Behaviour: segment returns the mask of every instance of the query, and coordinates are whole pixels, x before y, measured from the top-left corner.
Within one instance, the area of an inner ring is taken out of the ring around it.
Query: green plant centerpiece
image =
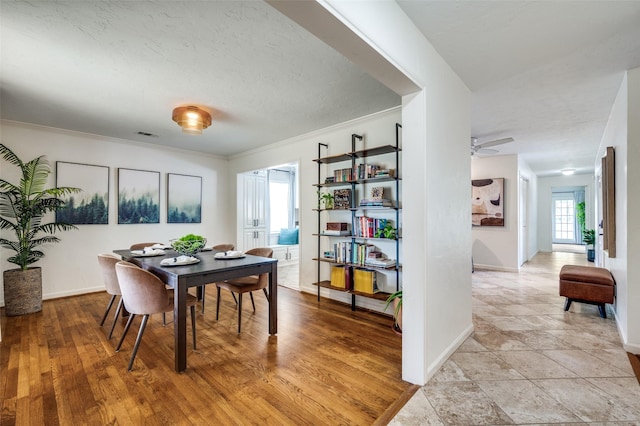
[[[41,268],[29,266],[44,257],[44,252],[40,249],[40,245],[61,242],[53,233],[78,228],[74,225],[64,222],[46,221],[45,216],[49,213],[54,213],[65,206],[64,197],[82,191],[71,187],[45,188],[48,177],[52,170],[46,156],[40,156],[25,163],[7,146],[0,144],[0,154],[9,164],[17,166],[21,173],[20,181],[16,185],[0,178],[0,230],[7,232],[0,239],[0,246],[15,253],[6,259],[20,268],[3,271],[5,305],[7,316],[13,316],[42,311],[42,281]],[[12,233],[14,239],[5,236]]]
[[[171,243],[172,248],[177,252],[182,255],[189,256],[193,256],[204,248],[206,244],[206,238],[198,235],[188,234],[180,238],[172,240]]]
[[[388,296],[384,310],[386,311],[389,306],[393,303],[394,307],[393,318],[394,316],[394,321],[393,330],[397,333],[402,334],[402,307],[403,291],[399,290]]]

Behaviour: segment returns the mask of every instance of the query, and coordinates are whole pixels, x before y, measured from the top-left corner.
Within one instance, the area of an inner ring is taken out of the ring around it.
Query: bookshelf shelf
[[[400,169],[399,154],[401,150],[399,146],[401,124],[396,124],[396,132],[395,145],[388,145],[356,150],[356,142],[364,140],[361,135],[352,134],[351,152],[327,156],[321,156],[323,149],[328,150],[328,144],[318,143],[318,158],[312,160],[318,164],[317,182],[312,185],[317,188],[349,188],[334,190],[335,200],[341,199],[342,203],[335,203],[342,208],[333,209],[315,208],[318,216],[318,230],[313,234],[317,239],[317,257],[313,259],[317,264],[317,274],[318,302],[321,288],[350,293],[352,297],[352,310],[356,310],[356,296],[385,301],[390,293],[379,291],[372,293],[352,290],[354,282],[359,283],[358,278],[354,278],[354,274],[362,274],[362,268],[387,275],[391,274],[395,279],[395,290],[400,290],[400,245],[401,237],[385,238],[363,236],[377,234],[376,230],[383,228],[390,223],[395,226],[397,235],[400,227]],[[350,212],[352,231],[350,235],[325,234],[323,225],[331,221],[321,213],[327,211],[346,211]],[[383,189],[376,193],[372,190],[371,199],[365,200],[370,204],[386,204],[384,205],[359,205],[356,195],[362,200],[365,187],[377,189],[376,183],[392,182],[395,190],[395,200],[388,202],[384,200],[380,201]],[[347,288],[332,286],[330,280],[322,279],[323,273],[326,278],[327,268],[326,264],[344,267],[347,278]],[[386,154],[395,154],[395,169],[385,169],[375,164],[355,161]],[[388,266],[375,266],[366,264],[362,261],[369,256],[369,250],[378,253],[378,258],[395,258],[395,264]],[[323,254],[334,254],[332,258],[323,257],[322,245],[326,246],[328,240],[322,238],[327,237],[336,242],[333,246],[335,251],[327,250]],[[327,176],[323,176],[322,165],[333,165]],[[393,247],[383,243],[384,251],[370,244],[377,242],[391,243]],[[349,162],[349,167],[337,163]],[[375,272],[364,272],[376,276]],[[357,187],[361,193],[356,192]]]

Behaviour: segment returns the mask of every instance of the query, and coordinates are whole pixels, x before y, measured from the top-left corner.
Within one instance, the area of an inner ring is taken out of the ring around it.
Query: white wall
[[[248,171],[267,168],[276,165],[295,162],[299,163],[300,229],[299,235],[300,251],[300,290],[316,294],[318,288],[311,284],[317,281],[317,263],[311,260],[317,256],[317,238],[311,234],[317,233],[317,212],[311,210],[317,206],[317,188],[313,186],[317,181],[318,168],[313,159],[318,158],[318,142],[329,144],[328,150],[322,149],[320,156],[334,155],[351,151],[351,135],[355,133],[364,136],[363,142],[357,142],[356,149],[395,144],[395,124],[401,122],[401,108],[397,107],[392,109],[286,140],[255,150],[231,157],[228,165],[229,177],[229,205],[237,205],[237,192],[235,186],[235,175]],[[322,296],[350,303],[351,297],[347,293],[321,288]],[[385,306],[381,301],[360,297],[356,299],[358,306],[380,310]],[[322,212],[334,221],[344,221],[350,223],[351,219],[349,211]],[[395,157],[391,155],[370,158],[372,162],[395,168]],[[338,168],[350,167],[350,164],[338,163],[330,165],[323,165],[324,174]],[[328,279],[329,264],[322,264],[323,279]],[[326,237],[320,241],[325,245],[330,242]],[[389,183],[384,185],[385,191],[393,185]],[[237,220],[232,225],[234,231],[238,225]],[[394,191],[389,193],[394,198]]]
[[[617,324],[625,347],[628,351],[640,354],[640,227],[637,212],[640,207],[640,195],[637,189],[640,184],[640,99],[640,68],[629,70],[622,83],[615,101],[595,160],[596,176],[599,182],[601,175],[601,160],[608,146],[615,148],[615,189],[616,211],[616,258],[609,258],[607,253],[598,252],[603,266],[611,271],[616,281],[616,296],[615,307]],[[601,191],[597,190],[598,204],[601,205]]]
[[[595,178],[593,174],[577,174],[569,176],[560,176],[538,177],[538,247],[541,252],[552,252],[552,193],[554,188],[573,187],[585,187],[585,220],[587,229],[597,229],[597,223],[595,219]]]
[[[505,223],[504,227],[487,227],[473,226],[472,231],[473,262],[477,268],[510,271],[517,272],[519,268],[518,255],[518,231],[518,188],[519,184],[518,159],[516,155],[504,155],[480,158],[476,158],[471,161],[471,179],[504,178],[504,207]]]
[[[63,130],[3,121],[1,125],[2,143],[9,147],[23,160],[30,160],[40,155],[46,155],[54,170],[49,179],[49,186],[55,186],[55,162],[60,161],[109,166],[109,225],[78,225],[79,229],[60,233],[61,243],[45,247],[45,258],[32,265],[43,267],[43,297],[47,299],[102,290],[104,286],[98,266],[96,255],[100,253],[110,253],[113,249],[126,248],[133,242],[159,241],[164,242],[191,232],[203,235],[212,243],[234,241],[235,233],[225,224],[229,222],[227,168],[226,160],[202,154],[172,149],[163,149],[158,146]],[[117,225],[117,193],[116,176],[118,167],[161,172],[160,181],[160,224]],[[202,224],[166,224],[166,177],[166,173],[173,173],[203,176]],[[0,175],[4,179],[12,181],[17,177],[17,168],[3,162]],[[2,270],[12,269],[17,266],[6,261],[10,254],[8,250],[2,249]]]
[[[470,138],[469,90],[395,2],[360,2],[324,1],[336,16],[385,58],[413,80],[423,90],[403,97],[402,121],[403,125],[403,254],[403,379],[418,384],[424,384],[472,331],[471,308],[470,185],[468,146]]]

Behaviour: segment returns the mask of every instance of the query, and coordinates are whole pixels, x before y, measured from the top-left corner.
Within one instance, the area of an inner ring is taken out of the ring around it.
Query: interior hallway
[[[594,265],[587,262],[585,253],[539,253],[517,273],[475,270],[472,281],[474,333],[452,356],[428,384],[421,388],[391,421],[390,425],[472,425],[523,424],[583,424],[640,425],[640,387],[619,337],[611,308],[607,306],[607,319],[599,318],[596,306],[573,303],[569,312],[563,312],[564,299],[558,295],[558,273],[563,264]]]

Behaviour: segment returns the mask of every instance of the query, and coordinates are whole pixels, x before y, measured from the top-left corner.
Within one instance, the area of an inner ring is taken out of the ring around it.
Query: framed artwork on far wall
[[[82,189],[80,193],[69,195],[64,199],[66,203],[64,208],[56,211],[56,221],[77,225],[82,224],[108,224],[109,180],[109,167],[69,162],[56,161],[56,187],[73,187]]]
[[[167,178],[167,223],[201,223],[202,189],[202,177],[168,173]]]
[[[118,224],[138,224],[159,223],[160,209],[159,205],[160,195],[160,172],[139,170],[122,168],[118,168]]]
[[[472,226],[504,226],[504,178],[491,178],[489,179],[482,179],[472,180]]]

